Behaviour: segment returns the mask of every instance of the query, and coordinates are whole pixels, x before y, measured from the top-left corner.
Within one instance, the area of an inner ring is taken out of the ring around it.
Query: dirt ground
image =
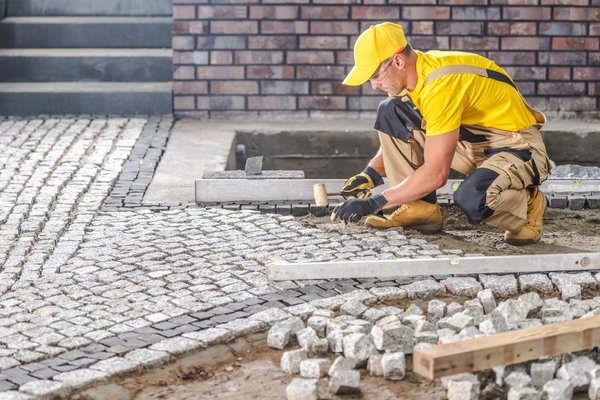
[[[247,353],[240,355],[237,362],[220,364],[214,367],[198,369],[197,373],[183,378],[176,382],[165,382],[160,385],[148,386],[136,394],[135,400],[182,400],[186,399],[203,400],[254,400],[286,399],[285,389],[294,377],[283,372],[279,366],[282,351],[267,348],[266,343],[255,347]],[[386,400],[405,399],[409,400],[426,399],[442,399],[445,392],[440,383],[430,382],[409,371],[403,381],[388,381],[380,377],[371,377],[366,370],[361,369],[360,394],[339,396],[328,394],[327,379],[319,379],[319,395],[321,399],[369,399]],[[413,364],[407,356],[407,366]],[[329,359],[334,360],[336,356],[330,355]]]
[[[461,249],[465,253],[480,253],[486,255],[543,254],[556,253],[600,252],[600,209],[588,209],[577,211],[563,209],[547,208],[544,218],[544,233],[541,241],[534,245],[520,246],[513,246],[504,242],[503,237],[504,232],[496,228],[484,224],[478,225],[470,225],[459,207],[443,207],[442,211],[444,222],[443,232],[433,234],[423,234],[413,230],[406,230],[406,236],[413,238],[421,238],[438,245],[442,249]],[[328,217],[319,218],[308,216],[301,219],[304,224],[317,227],[331,224]],[[364,228],[356,225],[349,224],[343,229],[349,233],[364,232]]]

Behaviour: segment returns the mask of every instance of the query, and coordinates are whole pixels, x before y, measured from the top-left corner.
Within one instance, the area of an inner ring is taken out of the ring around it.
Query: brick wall
[[[174,111],[177,117],[207,118],[264,117],[268,118],[313,117],[359,117],[364,113],[372,114],[384,95],[372,91],[368,84],[356,89],[340,83],[353,63],[352,46],[357,35],[370,25],[385,21],[401,22],[412,46],[419,50],[448,49],[476,52],[493,59],[512,75],[522,92],[534,106],[547,111],[572,111],[582,114],[597,111],[600,104],[600,0],[291,0],[173,0],[174,100]]]

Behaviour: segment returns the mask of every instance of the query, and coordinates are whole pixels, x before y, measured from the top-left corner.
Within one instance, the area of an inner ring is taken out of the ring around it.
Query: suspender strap
[[[445,66],[433,71],[426,77],[424,85],[425,86],[432,81],[446,75],[453,74],[475,74],[484,77],[490,78],[507,84],[513,87],[519,94],[526,107],[530,110],[536,119],[538,128],[541,128],[547,121],[547,120],[544,114],[532,108],[523,97],[514,83],[509,77],[501,73],[486,68],[466,65],[448,65],[450,66]]]

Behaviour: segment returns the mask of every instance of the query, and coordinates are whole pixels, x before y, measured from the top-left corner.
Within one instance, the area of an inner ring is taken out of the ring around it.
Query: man
[[[547,121],[543,114],[534,110],[527,104],[506,72],[492,61],[476,54],[451,51],[434,51],[424,52],[413,50],[407,42],[401,26],[388,22],[370,27],[359,36],[354,47],[355,65],[342,83],[357,86],[369,81],[374,89],[387,92],[390,97],[379,105],[375,127],[379,135],[380,149],[364,171],[347,180],[342,190],[346,200],[334,209],[331,218],[354,223],[366,216],[366,225],[378,228],[402,227],[431,232],[441,231],[442,217],[435,190],[446,183],[451,168],[468,176],[454,194],[454,201],[465,213],[470,223],[477,224],[483,222],[505,230],[505,240],[512,245],[532,244],[540,241],[546,201],[538,186],[549,174],[551,167],[539,129]],[[370,189],[383,183],[384,173],[388,179],[389,188],[378,195],[370,196]],[[376,212],[398,206],[396,210],[386,215]]]

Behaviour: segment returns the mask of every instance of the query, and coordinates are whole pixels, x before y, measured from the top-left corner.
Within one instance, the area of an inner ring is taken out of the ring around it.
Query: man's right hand
[[[380,174],[372,168],[367,166],[363,172],[355,175],[347,180],[340,192],[345,199],[360,198],[365,198],[371,196],[370,188],[371,189],[384,183]]]

